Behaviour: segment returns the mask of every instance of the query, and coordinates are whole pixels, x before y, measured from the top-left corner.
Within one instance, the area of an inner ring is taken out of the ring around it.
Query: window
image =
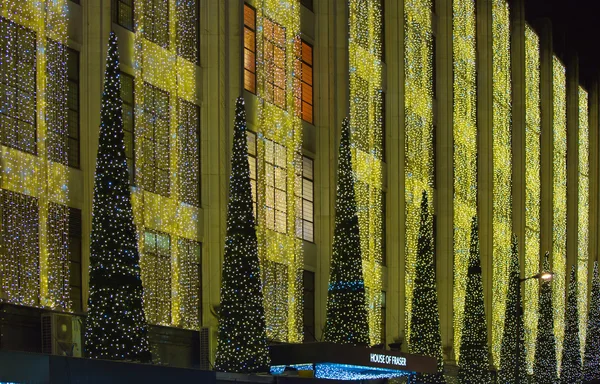
[[[47,39],[45,48],[46,56],[46,72],[54,74],[48,80],[45,87],[46,103],[45,115],[46,131],[46,145],[48,158],[53,161],[66,165],[68,165],[68,130],[67,107],[70,102],[71,93],[67,91],[68,82],[67,79],[67,68],[65,68],[65,62],[67,62],[67,50],[66,46],[50,39]]]
[[[285,29],[281,26],[268,19],[265,18],[263,24],[264,36],[264,65],[265,73],[264,94],[265,100],[283,109],[286,107],[285,92],[285,62],[286,58],[285,45]]]
[[[82,225],[81,210],[73,208],[69,208],[68,237],[68,243],[70,266],[69,264],[70,278],[70,295],[72,302],[72,307],[74,312],[79,313],[83,312],[82,301],[82,268],[81,264],[82,234]]]
[[[142,277],[144,289],[144,299],[146,316],[150,324],[161,325],[170,325],[171,321],[171,273],[170,238],[167,234],[150,231],[146,231],[144,242],[144,253],[142,269]]]
[[[36,145],[36,36],[34,32],[4,18],[0,18],[0,44],[0,137],[2,144],[30,153],[35,154],[37,150]]]
[[[256,12],[254,8],[247,4],[244,4],[244,88],[252,93],[256,93]]]
[[[130,185],[135,185],[135,148],[134,125],[134,78],[122,72],[120,73],[121,81],[121,96],[123,103],[123,120],[124,136],[125,150],[129,174]]]
[[[312,124],[313,122],[313,47],[303,40],[298,39],[295,46],[296,56],[296,66],[294,72],[294,89],[300,89],[300,93],[295,95],[296,106],[296,110],[299,116],[304,120]]]
[[[164,48],[169,48],[169,0],[146,0],[144,6],[144,24],[143,29],[144,37]]]
[[[385,291],[381,291],[381,342],[385,347],[386,341],[386,293]]]
[[[170,196],[170,155],[169,132],[170,127],[169,104],[169,94],[162,90],[147,83],[144,83],[144,109],[145,119],[147,123],[146,130],[143,139],[144,162],[143,187],[145,190],[165,196]]]
[[[181,201],[194,206],[200,206],[200,134],[199,130],[200,118],[200,111],[198,106],[179,98],[179,143],[179,169],[180,197]]]
[[[134,31],[134,0],[112,0],[112,22],[116,23],[125,28],[131,31]]]
[[[178,42],[177,51],[178,55],[194,63],[199,64],[199,30],[198,26],[199,16],[199,9],[197,0],[180,0],[176,3],[177,19],[177,28]]]
[[[382,191],[381,194],[381,208],[382,206],[381,219],[382,226],[381,235],[381,259],[382,265],[386,265],[387,260],[386,253],[387,252],[386,245],[386,218],[387,208],[386,197],[386,193]]]
[[[29,196],[1,189],[0,194],[1,203],[0,208],[1,223],[0,240],[0,299],[17,304],[36,306],[39,302],[39,271],[38,206],[37,199]]]
[[[301,0],[301,4],[311,11],[313,11],[313,0]]]
[[[267,228],[282,233],[287,233],[287,180],[286,157],[287,150],[284,146],[267,139],[265,142],[265,173],[266,185],[265,194],[266,216],[265,220]]]
[[[315,332],[315,274],[316,273],[304,270],[303,273],[303,324],[304,342],[311,342],[316,341]]]
[[[67,119],[68,132],[67,135],[68,161],[68,165],[75,168],[79,168],[80,164],[80,147],[79,149],[80,118],[79,105],[80,107],[79,72],[79,52],[68,48],[67,53],[68,94],[67,101],[68,112]]]
[[[180,266],[179,279],[181,306],[181,319],[183,328],[198,330],[202,323],[201,312],[201,244],[192,240],[180,239],[178,241]]]
[[[251,189],[255,222],[257,222],[257,140],[256,133],[248,131],[247,132],[248,161],[249,162],[250,176]]]
[[[296,183],[295,187],[296,205],[296,215],[297,219],[296,226],[296,236],[310,242],[314,242],[314,177],[313,173],[314,169],[314,161],[308,157],[298,154],[295,162],[299,165],[296,169]]]

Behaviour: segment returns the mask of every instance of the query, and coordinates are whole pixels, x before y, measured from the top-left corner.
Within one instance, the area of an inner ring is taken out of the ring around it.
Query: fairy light
[[[198,260],[189,247],[196,249],[200,246],[197,232],[200,200],[198,187],[199,175],[198,127],[200,119],[196,91],[197,21],[197,0],[164,0],[157,2],[135,0],[134,70],[135,76],[135,187],[132,194],[134,216],[138,232],[138,244],[141,256],[142,280],[145,287],[156,287],[166,283],[170,285],[170,289],[156,291],[146,290],[145,306],[149,323],[195,329],[199,329],[199,306],[188,305],[187,301],[197,299],[199,286],[199,272],[191,273]],[[164,263],[153,263],[151,257],[145,257],[145,235],[147,231],[157,231],[168,238],[170,246],[169,262]],[[157,122],[154,109],[161,113],[161,121]],[[150,156],[147,147],[155,148]]]
[[[565,68],[558,58],[553,56],[553,112],[554,118],[553,131],[553,248],[552,269],[554,276],[552,281],[554,317],[554,330],[557,348],[557,362],[560,372],[560,364],[562,360],[562,354],[564,334],[565,292],[566,246],[566,230],[567,174],[566,160],[567,148],[566,107],[566,79]]]
[[[492,355],[494,364],[499,367],[501,346],[505,321],[506,300],[510,275],[509,271],[511,250],[512,222],[511,190],[512,182],[512,164],[511,117],[512,113],[511,98],[512,89],[511,84],[510,17],[508,3],[504,0],[494,0],[492,4],[493,60],[493,145],[493,168],[494,172],[493,185],[493,279],[492,306],[493,310],[492,323]]]
[[[525,276],[533,276],[539,272],[540,238],[540,168],[541,164],[540,149],[541,132],[540,89],[540,61],[539,38],[535,32],[527,25],[525,31],[525,100],[526,116],[525,137],[526,141],[525,160],[525,258]],[[533,374],[533,363],[537,333],[538,313],[538,304],[539,289],[537,281],[530,280],[525,283],[524,292],[524,322],[527,370],[529,374]]]
[[[382,208],[382,158],[383,152],[382,121],[382,90],[381,35],[383,23],[380,2],[375,0],[349,0],[349,33],[350,123],[352,132],[353,164],[357,180],[356,192],[363,263],[363,271],[366,289],[370,340],[371,345],[383,343],[381,326],[382,274],[382,251],[381,246],[383,213]]]
[[[405,288],[406,292],[405,313],[412,314],[413,296],[417,251],[417,245],[420,223],[422,192],[427,191],[428,196],[433,196],[432,184],[433,172],[432,140],[433,134],[433,88],[432,73],[433,45],[431,12],[432,0],[414,0],[405,2],[404,12],[405,16],[405,99],[405,199],[406,221],[405,225],[406,237],[405,251],[406,255]],[[408,315],[406,319],[407,339],[410,340],[410,333],[412,316]]]
[[[589,125],[588,102],[588,93],[581,87],[579,87],[579,156],[578,217],[578,253],[577,272],[578,294],[579,333],[582,359],[585,349],[587,318],[588,276],[589,242]]]
[[[2,31],[5,40],[1,47],[0,61],[5,69],[2,74],[4,83],[13,85],[17,74],[11,71],[22,66],[18,71],[18,85],[20,98],[7,105],[7,112],[17,113],[24,119],[29,116],[32,130],[28,132],[24,128],[27,124],[10,126],[6,119],[1,129],[7,130],[5,146],[15,148],[3,150],[3,161],[9,171],[3,175],[3,186],[7,191],[2,195],[7,215],[12,210],[16,215],[9,218],[8,230],[3,234],[4,241],[16,248],[8,250],[13,256],[25,251],[27,261],[22,264],[18,258],[9,260],[21,266],[4,264],[1,268],[3,289],[9,302],[71,311],[71,303],[68,282],[68,238],[67,233],[68,211],[65,207],[68,201],[68,170],[66,165],[67,149],[62,139],[66,136],[67,90],[66,76],[67,10],[66,0],[28,2],[3,0],[0,4]],[[39,242],[29,241],[32,235],[24,234],[25,229],[34,233]],[[22,39],[29,39],[31,44],[29,49]],[[30,93],[22,91],[30,86]],[[24,152],[38,155],[32,156]]]
[[[477,199],[477,135],[476,112],[476,44],[475,35],[476,31],[475,4],[474,0],[453,0],[454,95],[453,110],[454,130],[453,134],[454,142],[454,312],[454,345],[455,357],[458,362],[460,350],[462,326],[464,316],[465,296],[469,258],[471,223],[472,217],[476,215]]]

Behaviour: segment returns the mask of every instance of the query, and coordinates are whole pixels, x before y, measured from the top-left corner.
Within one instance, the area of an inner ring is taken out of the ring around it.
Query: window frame
[[[136,152],[135,143],[136,143],[135,132],[135,77],[120,70],[121,92],[122,105],[125,106],[131,107],[131,131],[125,129],[125,124],[123,124],[124,130],[124,139],[126,133],[131,133],[131,159],[127,155],[126,141],[124,142],[125,148],[125,154],[128,164],[130,186],[135,186],[136,174]],[[123,78],[131,79],[131,103],[126,101],[123,95]],[[123,116],[125,115],[125,111],[123,111]],[[129,164],[130,160],[132,164]]]
[[[143,34],[144,38],[165,49],[169,49],[170,43],[170,13],[169,0],[148,0],[143,8],[144,16],[144,21]],[[159,14],[156,12],[157,6],[161,2],[166,2],[166,20],[159,20]],[[158,34],[161,30],[156,27],[160,22],[164,22],[165,24],[166,35]],[[150,11],[154,18],[147,17]]]
[[[300,217],[296,220],[297,225],[296,232],[296,237],[301,239],[310,243],[315,243],[314,232],[315,234],[314,227],[315,223],[314,214],[314,158],[297,153],[297,159],[300,164],[296,169],[296,177],[300,179],[300,190],[295,189],[296,204],[300,206],[300,208],[296,207],[297,213]],[[312,178],[307,177],[305,171],[305,159],[310,161],[312,167],[311,172]],[[305,204],[310,204],[312,207],[311,211],[312,213],[310,220],[306,219],[304,212]],[[307,199],[305,196],[305,182],[310,183],[312,200]],[[307,223],[311,223],[312,227],[311,237],[309,239],[305,229]]]
[[[70,296],[72,303],[72,308],[75,313],[83,313],[83,284],[82,277],[83,279],[82,262],[82,226],[81,228],[82,220],[82,211],[76,208],[68,207],[69,213],[68,234],[69,264],[69,280]],[[75,260],[72,256],[73,247],[72,246],[74,238],[79,241],[79,260]],[[75,270],[78,271],[79,277],[79,285],[73,285],[72,275]],[[73,289],[79,289],[79,303],[76,305],[74,301],[73,294]],[[78,223],[79,224],[78,231],[74,232]]]
[[[299,95],[295,94],[294,96],[297,104],[297,115],[304,121],[311,124],[314,124],[314,46],[303,39],[299,38],[296,42],[295,53],[297,62],[299,66],[294,74],[295,82],[299,82],[300,93]],[[306,44],[310,49],[310,63],[305,60],[304,53],[304,47]],[[305,84],[308,89],[309,87],[311,92],[310,99],[310,103],[305,100]],[[305,118],[304,108],[304,103],[310,106],[310,112],[309,119]],[[310,69],[310,84],[304,76],[304,70],[305,66]]]
[[[263,50],[264,72],[263,96],[266,101],[284,110],[287,108],[286,95],[286,74],[287,70],[286,65],[287,56],[286,37],[286,28],[280,24],[268,18],[263,18]],[[278,51],[282,52],[283,58],[283,66],[277,66],[276,53]],[[272,33],[270,39],[267,33],[265,25],[267,23],[272,24]],[[278,42],[276,40],[276,27],[283,36],[283,40]],[[282,73],[283,84],[279,85],[277,81],[277,73]],[[267,44],[272,45],[271,60],[267,55]],[[276,97],[276,90],[281,95],[281,99],[278,103],[279,98]],[[267,90],[272,87],[272,94]],[[271,70],[268,69],[271,65]]]
[[[316,275],[314,271],[303,270],[303,285],[302,283],[303,289],[303,342],[312,342],[316,341],[316,337],[315,310],[316,300],[315,295],[316,289],[315,291],[316,280],[315,282]],[[312,316],[310,316],[311,321],[311,325],[307,325],[306,321],[307,315],[307,310],[312,312]],[[312,294],[311,306],[309,307],[305,304],[307,304],[306,298],[307,294]],[[310,274],[312,281],[312,286],[307,286],[306,281],[307,281],[306,276]],[[307,335],[307,331],[312,333],[311,335]]]
[[[163,325],[170,326],[172,321],[172,300],[173,298],[171,289],[173,277],[172,272],[172,248],[173,246],[170,234],[163,232],[147,229],[144,232],[144,258],[155,258],[155,265],[157,265],[161,262],[168,266],[168,273],[163,274],[168,277],[168,282],[161,281],[161,283],[155,282],[159,287],[162,283],[169,288],[164,291],[168,292],[168,299],[160,298],[157,291],[152,297],[147,297],[145,293],[153,290],[151,289],[144,289],[144,301],[148,301],[148,304],[154,304],[162,302],[168,303],[169,308],[167,318],[164,322],[159,321],[155,323],[150,322],[150,324],[157,325]],[[159,236],[164,236],[168,241],[169,246],[167,255],[161,254],[158,252],[159,248]],[[148,251],[147,242],[147,234],[153,234],[155,243],[153,244],[157,252],[152,252]],[[150,273],[155,271],[145,271],[145,273]],[[146,263],[145,267],[148,267],[147,262]]]
[[[132,5],[126,4],[126,0],[112,0],[111,7],[111,18],[112,22],[132,32],[135,32],[135,0],[130,0]],[[121,6],[131,7],[131,24],[125,25],[125,23],[121,23],[120,14]]]
[[[257,94],[256,63],[256,9],[248,3],[244,2],[243,13],[243,18],[244,36],[242,44],[243,44],[244,72],[244,89],[250,93]],[[246,10],[252,11],[253,21],[253,26],[246,24]],[[246,46],[246,35],[248,34],[253,36],[252,41],[253,43],[251,48]],[[247,55],[248,51],[254,58],[251,68],[247,66]],[[250,80],[249,74],[254,78]],[[248,87],[252,83],[252,88]]]
[[[277,163],[278,158],[277,153],[282,150],[284,151],[284,158],[287,159],[287,148],[273,140],[265,139],[265,154],[264,158],[265,170],[265,198],[266,216],[264,221],[266,228],[282,234],[288,233],[287,218],[288,214],[287,193],[288,188],[287,161],[284,159],[283,165]],[[278,208],[277,199],[277,194],[283,194],[285,197],[285,211]],[[278,187],[277,178],[277,170],[285,176],[285,189]],[[267,145],[272,145],[272,160],[267,158]],[[268,198],[271,187],[273,191],[272,198],[273,205],[269,207],[269,200]],[[267,168],[272,167],[272,178],[267,178]],[[268,216],[270,208],[273,212],[273,219],[272,224]],[[283,217],[283,225],[278,218],[278,214]],[[268,186],[271,179],[273,186]]]
[[[197,149],[197,155],[198,159],[196,181],[196,191],[194,199],[186,199],[189,197],[183,195],[183,188],[180,187],[186,182],[184,171],[181,168],[181,161],[179,161],[179,177],[178,177],[180,186],[179,191],[179,200],[193,206],[200,207],[201,203],[201,144],[200,107],[196,104],[181,98],[178,98],[179,112],[181,114],[183,104],[195,111],[197,119],[196,118],[195,136],[192,140],[187,133],[192,132],[190,128],[183,132],[181,130],[184,125],[180,115],[179,134],[178,143],[179,147],[180,159],[185,157],[190,147],[189,142],[195,141]],[[184,166],[184,170],[189,168]]]
[[[200,30],[199,26],[200,20],[200,5],[199,0],[191,0],[194,1],[194,22],[190,24],[192,24],[195,29],[194,43],[195,51],[195,57],[192,59],[188,56],[181,52],[183,47],[184,47],[183,43],[188,39],[182,38],[180,16],[182,12],[176,9],[177,16],[177,25],[176,32],[178,36],[177,43],[177,55],[197,65],[200,65]]]
[[[257,205],[257,181],[258,177],[257,173],[258,169],[257,142],[258,135],[254,131],[246,130],[247,148],[247,157],[248,157],[251,191],[254,214],[255,223],[258,223],[258,219],[257,214],[258,214]],[[250,150],[250,136],[253,136],[254,138],[252,143],[254,148],[252,152]]]
[[[77,114],[77,137],[71,136],[71,130],[67,128],[67,136],[68,166],[73,168],[80,169],[80,162],[81,158],[80,149],[81,119],[81,98],[80,75],[80,52],[67,46],[67,64],[69,61],[69,55],[76,55],[77,71],[77,78],[73,79],[70,75],[71,73],[67,66],[67,87],[70,87],[71,84],[75,84],[77,91],[77,110],[75,111],[70,108],[67,100],[67,125],[70,126],[69,112],[73,112]],[[72,141],[76,143],[76,148],[75,152],[76,158],[76,165],[71,162]],[[70,92],[69,88],[67,91]]]

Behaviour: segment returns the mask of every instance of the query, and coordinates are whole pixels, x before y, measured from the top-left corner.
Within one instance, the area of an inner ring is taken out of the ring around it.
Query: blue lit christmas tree
[[[343,344],[364,345],[369,345],[369,330],[365,297],[365,290],[359,232],[359,227],[354,186],[354,177],[350,144],[350,126],[347,117],[342,125],[338,164],[338,179],[335,210],[335,224],[327,303],[327,315],[324,336],[325,341]]]
[[[586,382],[596,380],[600,381],[600,280],[598,270],[598,261],[594,262],[594,268],[591,292],[590,308],[588,314],[588,319],[583,369],[583,381]]]
[[[553,326],[552,288],[550,282],[542,280],[539,300],[540,315],[538,321],[538,326],[535,355],[534,360],[534,371],[533,380],[535,384],[552,384],[557,383],[558,378],[557,371],[556,344]],[[550,266],[547,254],[543,263],[543,271],[550,271]]]
[[[565,323],[565,334],[561,368],[560,380],[561,384],[577,384],[581,383],[582,366],[580,344],[579,337],[578,294],[576,274],[576,266],[573,265],[571,271],[567,299],[567,303]]]
[[[102,101],[100,133],[96,167],[93,204],[89,282],[90,295],[88,312],[86,321],[85,344],[87,357],[96,358],[148,362],[151,358],[147,333],[147,326],[143,306],[143,290],[141,281],[136,229],[133,218],[127,162],[125,153],[122,114],[122,101],[120,97],[120,83],[119,60],[116,36],[112,31],[110,35]]]
[[[234,129],[231,176],[227,217],[227,228],[224,260],[222,268],[221,300],[217,350],[215,367],[218,371],[244,373],[267,372],[269,368],[269,358],[266,337],[266,328],[255,222],[251,192],[250,173],[247,155],[246,118],[244,102],[243,98],[238,98],[236,104],[236,113]]]

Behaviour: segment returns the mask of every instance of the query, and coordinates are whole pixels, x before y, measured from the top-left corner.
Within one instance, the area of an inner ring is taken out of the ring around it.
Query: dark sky
[[[525,0],[526,17],[530,22],[534,23],[536,19],[543,17],[550,18],[553,25],[553,42],[556,50],[561,54],[575,49],[579,55],[581,76],[583,81],[589,80],[592,76],[600,74],[600,54],[598,50],[600,46],[600,0]]]

